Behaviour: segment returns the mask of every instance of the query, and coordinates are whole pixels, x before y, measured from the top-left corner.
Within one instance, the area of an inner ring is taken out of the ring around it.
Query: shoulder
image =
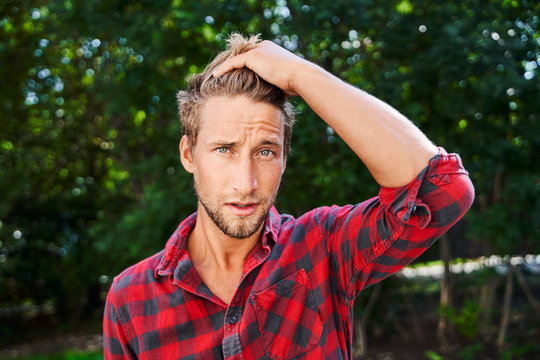
[[[156,270],[162,259],[164,250],[163,250],[127,268],[114,278],[113,282],[109,291],[109,296],[117,300],[125,299],[129,297],[130,290],[141,286],[146,287],[157,281],[157,275]]]
[[[280,236],[284,235],[302,233],[306,235],[314,230],[321,231],[319,230],[328,227],[328,223],[332,223],[337,220],[349,216],[359,215],[358,210],[359,208],[363,209],[366,206],[359,206],[363,204],[351,205],[339,206],[335,205],[318,207],[307,212],[296,218],[287,214],[280,214]]]
[[[343,221],[344,218],[355,217],[359,217],[365,215],[373,205],[379,204],[379,197],[374,197],[357,204],[324,206],[318,207],[307,212],[297,218],[295,218],[289,215],[281,215],[282,226],[287,227],[312,224],[322,226],[329,222],[332,223],[336,221]]]

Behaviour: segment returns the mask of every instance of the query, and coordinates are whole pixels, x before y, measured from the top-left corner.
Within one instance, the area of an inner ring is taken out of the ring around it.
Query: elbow
[[[462,213],[460,217],[464,216],[466,212],[470,209],[474,201],[475,195],[475,191],[474,186],[469,176],[467,175],[465,176],[461,176],[460,178],[462,189],[463,187],[462,196],[458,200],[461,210],[462,208]]]
[[[475,193],[473,184],[468,175],[464,174],[457,175],[453,175],[450,184],[451,188],[450,192],[452,199],[448,204],[437,211],[434,217],[439,227],[451,227],[456,223],[468,212],[474,201]]]

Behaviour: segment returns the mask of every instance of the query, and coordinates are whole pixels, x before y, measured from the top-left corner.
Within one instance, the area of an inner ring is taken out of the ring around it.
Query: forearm
[[[214,76],[219,76],[233,69],[247,67],[254,71],[265,80],[281,88],[289,95],[299,94],[317,114],[333,128],[362,160],[380,185],[387,187],[398,187],[409,183],[428,163],[429,159],[437,153],[437,149],[414,124],[386,103],[345,83],[319,67],[293,54],[269,41],[263,41],[254,49],[231,58],[226,61],[215,70]]]
[[[375,179],[381,185],[387,187],[397,187],[409,183],[428,163],[430,158],[437,153],[437,149],[418,128],[403,115],[386,103],[344,82],[315,65],[306,63],[298,64],[292,87],[323,120],[338,133],[338,134],[364,162]]]
[[[355,298],[361,290],[382,280],[386,277],[398,271],[426,250],[464,215],[470,207],[474,198],[474,189],[466,171],[458,155],[448,154],[441,148],[438,156],[433,157],[426,168],[422,170],[415,180],[405,186],[396,189],[382,188],[378,196],[356,205],[324,207],[318,210],[318,222],[322,227],[322,236],[334,261],[336,261],[337,277],[351,299]]]

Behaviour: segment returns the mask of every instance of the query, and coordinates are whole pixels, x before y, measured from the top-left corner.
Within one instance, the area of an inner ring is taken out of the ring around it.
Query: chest
[[[210,270],[205,272],[198,272],[202,280],[211,292],[226,304],[230,304],[239,286],[242,276],[242,270],[222,272],[214,270]]]
[[[163,289],[158,299],[157,309],[153,316],[146,317],[139,345],[145,349],[142,353],[152,358],[152,349],[161,349],[158,358],[232,359],[240,358],[249,359],[317,359],[326,358],[327,350],[336,348],[349,337],[345,322],[335,323],[336,318],[346,319],[348,308],[338,303],[336,293],[331,284],[330,267],[322,249],[312,249],[302,252],[285,249],[276,244],[269,255],[246,274],[218,274],[208,276],[195,286],[186,282],[174,284],[162,283]],[[215,298],[230,299],[227,305]],[[321,258],[312,252],[322,251]],[[334,315],[344,310],[343,317]],[[171,349],[170,353],[163,349]]]

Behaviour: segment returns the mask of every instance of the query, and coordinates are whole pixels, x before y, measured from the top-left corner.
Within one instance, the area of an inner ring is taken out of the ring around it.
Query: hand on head
[[[270,41],[265,40],[260,43],[253,49],[241,54],[235,56],[227,60],[222,64],[213,72],[213,76],[218,77],[232,70],[247,67],[256,73],[266,81],[275,85],[282,89],[288,96],[296,96],[295,85],[295,75],[297,67],[308,62],[285,49]]]

